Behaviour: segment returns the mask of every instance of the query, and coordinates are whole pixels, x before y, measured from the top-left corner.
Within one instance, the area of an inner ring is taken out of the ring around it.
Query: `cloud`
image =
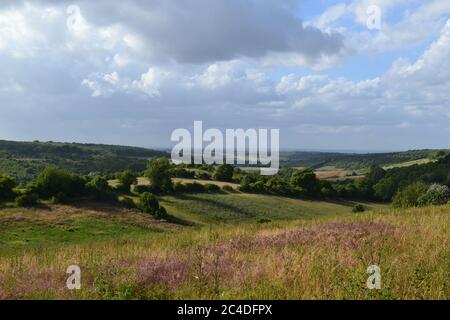
[[[276,0],[261,1],[253,0],[189,0],[183,1],[169,0],[161,1],[157,0],[143,1],[132,0],[113,3],[104,0],[92,1],[83,0],[54,2],[41,0],[37,2],[44,8],[55,10],[55,16],[60,17],[64,12],[73,33],[79,39],[93,46],[98,45],[104,48],[114,48],[120,45],[126,47],[148,61],[171,61],[198,64],[232,60],[243,57],[258,58],[269,56],[273,53],[291,53],[303,56],[306,62],[313,62],[317,57],[332,56],[339,53],[343,46],[342,37],[337,33],[323,32],[313,26],[305,26],[295,13],[298,1],[290,0],[281,2]],[[13,6],[13,11],[26,12],[30,7],[39,12],[39,7],[17,1]],[[30,28],[24,27],[17,29],[26,17],[20,16],[10,27],[27,33]]]
[[[206,127],[237,128],[265,127],[282,129],[282,144],[289,147],[346,148],[431,146],[448,143],[435,137],[448,135],[450,71],[447,60],[450,55],[449,23],[437,21],[445,15],[446,7],[437,3],[421,4],[411,10],[410,16],[423,16],[413,21],[436,19],[432,29],[445,26],[433,36],[435,40],[419,58],[411,61],[398,57],[390,68],[369,79],[355,80],[351,70],[347,76],[344,62],[349,49],[344,43],[353,43],[365,37],[365,33],[340,24],[349,14],[355,21],[358,10],[349,11],[349,4],[341,4],[327,11],[316,26],[306,25],[298,18],[297,1],[192,1],[124,1],[113,4],[109,1],[55,1],[43,0],[27,3],[6,0],[0,4],[0,125],[2,138],[94,141],[109,143],[136,144],[147,146],[168,146],[171,130],[189,126],[196,120],[204,120]],[[389,41],[401,39],[411,25],[386,25],[386,31],[398,28],[399,33]],[[364,51],[387,44],[377,40],[374,32]],[[323,69],[340,63],[344,71],[337,76]],[[67,8],[74,3],[80,7],[80,13]],[[77,18],[68,25],[68,20],[74,13]]]
[[[348,4],[342,3],[331,6],[313,21],[308,23],[322,30],[330,32],[334,31],[345,35],[347,52],[362,52],[372,54],[387,52],[402,49],[420,44],[424,41],[430,40],[437,35],[446,22],[450,14],[450,2],[438,0],[423,1],[409,0],[354,0]],[[382,24],[380,30],[372,31],[365,28],[369,17],[367,10],[372,4],[380,7],[382,15],[381,20]],[[355,23],[360,28],[350,28],[351,22]],[[400,15],[399,19],[391,19],[395,15]]]

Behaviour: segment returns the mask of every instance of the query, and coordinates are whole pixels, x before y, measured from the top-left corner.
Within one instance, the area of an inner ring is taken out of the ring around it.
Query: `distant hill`
[[[398,167],[403,163],[413,163],[418,160],[427,159],[436,159],[440,154],[448,152],[448,150],[415,150],[413,151],[382,153],[354,154],[338,153],[316,152],[305,152],[301,151],[295,152],[283,152],[281,155],[281,164],[285,166],[296,167],[309,167],[315,169],[319,169],[325,167],[331,167],[350,170],[358,170],[367,168],[373,165]]]
[[[88,174],[92,172],[98,172],[105,173],[123,171],[128,169],[138,171],[145,170],[147,158],[169,156],[166,152],[134,147],[110,145],[69,143],[49,142],[17,142],[0,140],[0,172],[14,176],[22,183],[29,181],[45,167],[51,165],[67,169],[82,174]]]

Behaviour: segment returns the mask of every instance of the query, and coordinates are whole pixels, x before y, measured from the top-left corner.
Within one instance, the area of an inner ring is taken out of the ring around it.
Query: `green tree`
[[[167,213],[164,207],[160,206],[159,202],[156,197],[152,194],[148,192],[141,194],[139,204],[139,209],[143,211],[145,213],[151,214],[153,216],[158,219],[162,219],[166,217]]]
[[[426,193],[421,196],[418,201],[420,205],[442,205],[448,203],[450,199],[450,190],[448,186],[438,184],[434,184],[429,187],[429,188],[426,192]]]
[[[217,167],[213,175],[213,179],[219,181],[228,182],[232,182],[233,180],[234,169],[233,166],[226,164],[222,164]]]
[[[14,189],[16,187],[16,183],[15,179],[11,178],[11,177],[0,174],[0,201],[4,201],[11,200],[15,198],[15,194]]]
[[[416,207],[419,206],[419,198],[427,192],[428,186],[422,182],[417,182],[412,184],[411,184],[399,191],[394,197],[392,205],[395,207],[400,208]]]
[[[397,189],[397,186],[394,180],[390,178],[386,178],[381,180],[373,187],[374,191],[374,196],[378,199],[382,200],[383,201],[391,201]]]
[[[132,172],[128,170],[127,171],[120,173],[117,177],[119,181],[120,184],[119,189],[127,193],[130,192],[130,189],[132,185],[137,184],[137,175]]]
[[[68,172],[62,169],[58,169],[53,167],[47,167],[38,175],[32,183],[31,188],[42,198],[47,199],[56,196],[60,193],[63,193],[69,197],[75,197],[82,196],[85,192],[85,179],[80,176]]]
[[[385,177],[386,173],[386,171],[382,168],[381,167],[376,165],[372,165],[370,168],[369,172],[367,175],[367,179],[369,179],[373,185],[374,184],[375,184]]]
[[[158,158],[156,159],[152,159],[149,161],[147,170],[145,171],[145,175],[149,180],[153,191],[159,193],[168,193],[173,191],[173,186],[171,176],[171,164],[167,158]]]
[[[304,190],[310,195],[317,195],[320,193],[321,185],[314,172],[310,169],[303,169],[305,170],[296,171],[292,174],[291,181],[291,185],[295,188],[299,188]]]

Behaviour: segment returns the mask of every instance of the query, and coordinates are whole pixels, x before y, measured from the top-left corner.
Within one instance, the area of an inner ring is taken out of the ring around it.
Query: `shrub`
[[[212,176],[210,173],[202,172],[196,172],[195,174],[195,178],[202,180],[211,180]]]
[[[54,195],[51,199],[51,202],[54,204],[67,204],[70,200],[68,196],[62,192],[59,192],[55,197]]]
[[[154,190],[155,193],[168,193],[173,191],[173,186],[171,178],[171,164],[167,158],[161,158],[157,159],[151,159],[149,162],[148,167],[144,175],[150,180],[150,184]]]
[[[166,217],[167,213],[164,207],[161,207],[157,199],[153,194],[149,193],[143,193],[140,197],[139,205],[139,209],[143,211],[145,213],[151,214],[153,216],[157,219],[162,219]]]
[[[133,191],[136,193],[141,194],[147,192],[151,192],[151,188],[152,189],[149,185],[134,185],[133,187]]]
[[[96,176],[90,181],[86,185],[86,189],[89,196],[94,198],[98,200],[114,203],[118,201],[117,195],[113,192],[107,181],[104,177],[100,176]]]
[[[216,193],[221,191],[221,189],[218,185],[214,184],[207,184],[204,186],[204,190],[207,192],[212,193]]]
[[[174,192],[178,193],[182,193],[186,192],[186,187],[183,183],[179,182],[175,182],[173,186]]]
[[[426,191],[427,192],[418,198],[419,205],[442,205],[447,203],[450,199],[450,190],[448,186],[438,184],[434,184],[429,187],[430,188]]]
[[[234,188],[229,185],[224,185],[223,187],[222,185],[222,190],[226,191],[227,192],[233,192],[235,191]]]
[[[270,223],[273,221],[270,219],[266,218],[262,218],[258,220],[257,223],[260,224],[265,224]]]
[[[136,208],[136,205],[132,198],[126,197],[125,197],[119,201],[119,204],[124,207],[127,208],[132,209]]]
[[[202,185],[202,184],[195,182],[191,183],[189,183],[185,184],[185,192],[190,193],[201,193],[205,192],[205,186]]]
[[[233,166],[226,164],[222,164],[216,168],[216,171],[214,172],[213,179],[219,181],[230,182],[234,181],[233,180],[234,169]]]
[[[353,213],[360,213],[365,212],[365,207],[363,205],[359,204],[358,204],[354,206],[352,210]]]
[[[427,185],[421,182],[416,182],[406,187],[398,192],[394,197],[392,205],[397,208],[403,208],[414,207],[419,206],[419,198],[426,193],[428,189]]]
[[[17,197],[16,196],[15,202],[17,206],[22,207],[29,207],[36,206],[38,203],[39,198],[37,194],[33,193],[27,193],[21,195]]]
[[[309,169],[299,171],[298,170],[293,173],[291,177],[291,183],[294,188],[300,188],[306,190],[306,193],[310,195],[316,195],[320,193],[321,186],[320,182],[317,178],[313,170]]]
[[[181,178],[192,179],[195,177],[195,173],[194,171],[190,171],[183,168],[174,168],[172,171],[172,175],[177,178]]]
[[[13,200],[15,196],[14,188],[17,186],[16,182],[13,178],[3,175],[0,174],[0,201],[4,201]]]
[[[119,190],[125,193],[129,193],[132,185],[137,184],[137,175],[130,171],[126,171],[117,175],[117,179],[119,180]]]
[[[51,167],[47,167],[37,176],[33,182],[33,187],[41,198],[48,199],[56,195],[61,192],[65,194],[70,197],[77,197],[82,196],[85,192],[85,179],[78,175],[70,173],[64,170]]]

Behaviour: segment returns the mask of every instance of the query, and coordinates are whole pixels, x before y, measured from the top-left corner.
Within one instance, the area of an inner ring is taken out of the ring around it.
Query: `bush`
[[[96,176],[90,181],[86,185],[86,189],[89,196],[94,198],[98,200],[114,203],[118,201],[117,195],[113,192],[106,179],[106,178],[100,176]]]
[[[257,223],[260,224],[265,224],[270,223],[273,221],[270,219],[266,218],[262,218],[258,220]]]
[[[136,208],[136,205],[132,198],[126,197],[125,197],[119,201],[119,204],[124,207],[130,209],[132,209]]]
[[[419,206],[419,198],[426,193],[428,189],[427,185],[421,182],[417,182],[406,187],[398,192],[394,197],[392,205],[397,208],[403,208],[414,207]]]
[[[354,206],[352,210],[353,213],[360,213],[365,212],[365,207],[363,205],[359,204],[358,204]]]
[[[196,179],[205,180],[211,180],[212,176],[210,173],[202,172],[197,172],[195,173],[195,177]]]
[[[192,179],[195,177],[195,173],[194,171],[190,171],[183,168],[174,168],[172,171],[172,175],[177,178],[181,178]]]
[[[35,206],[38,204],[39,198],[37,194],[33,193],[27,193],[29,192],[26,193],[21,195],[16,198],[15,201],[16,205],[20,207],[30,207]]]
[[[51,198],[51,202],[54,204],[68,204],[66,203],[70,202],[70,198],[65,194],[62,192],[61,192]]]
[[[119,180],[119,190],[125,193],[129,193],[132,185],[137,184],[137,175],[134,173],[130,171],[126,171],[117,175],[117,179]]]
[[[216,171],[214,172],[213,179],[219,181],[230,182],[234,181],[233,180],[234,169],[233,166],[226,164],[222,164],[216,168]]]
[[[151,192],[151,188],[152,189],[149,185],[134,185],[133,187],[133,191],[136,193],[141,194],[147,192]]]
[[[151,214],[153,216],[157,219],[162,219],[166,217],[167,213],[164,207],[161,207],[157,199],[153,194],[149,193],[143,193],[140,197],[139,205],[139,209],[143,211],[145,213]]]
[[[147,170],[146,169],[145,175],[149,180],[152,187],[155,193],[169,193],[173,191],[173,186],[171,178],[172,171],[170,161],[166,158],[161,158],[157,159],[151,159],[149,162]]]
[[[175,182],[173,186],[174,192],[177,193],[182,193],[186,192],[186,187],[183,183],[179,182]]]
[[[234,188],[228,185],[224,185],[223,187],[222,185],[222,190],[223,190],[227,192],[233,192],[235,191]]]
[[[183,192],[190,193],[202,193],[206,191],[205,186],[199,183],[195,182],[191,183],[189,183],[185,184],[185,191]]]
[[[429,188],[426,193],[419,197],[419,201],[418,199],[419,204],[424,206],[429,205],[442,205],[447,203],[450,199],[450,188],[444,185],[434,184],[429,187]]]
[[[309,169],[305,169],[303,170],[298,170],[293,173],[291,177],[291,185],[296,189],[301,188],[299,189],[305,190],[308,195],[317,195],[320,193],[321,187],[320,181],[317,178],[313,170]]]
[[[221,191],[221,189],[218,185],[214,184],[207,184],[204,186],[204,190],[207,192],[212,193],[216,193]]]
[[[85,179],[78,175],[70,173],[64,170],[51,167],[47,167],[37,176],[33,182],[33,187],[41,198],[48,199],[56,195],[61,192],[65,194],[69,197],[77,197],[81,196],[85,194]]]
[[[0,201],[5,201],[12,200],[15,198],[15,194],[14,189],[17,185],[15,179],[12,178],[4,175],[0,175]]]

